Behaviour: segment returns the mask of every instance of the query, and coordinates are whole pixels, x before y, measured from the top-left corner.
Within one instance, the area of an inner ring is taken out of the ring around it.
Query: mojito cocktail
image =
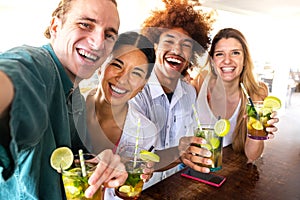
[[[202,128],[202,130],[201,130],[198,128],[196,128],[194,134],[196,135],[195,136],[204,138],[207,142],[206,144],[201,144],[200,147],[203,148],[204,148],[210,151],[212,155],[209,157],[212,161],[212,163],[211,165],[207,165],[200,163],[198,164],[201,166],[210,168],[210,171],[213,172],[221,169],[222,167],[222,161],[223,137],[219,137],[215,132],[214,128]]]
[[[270,118],[270,116],[272,112],[272,108],[268,108],[263,106],[263,101],[253,101],[254,108],[251,104],[247,104],[247,116],[248,114],[247,123],[247,133],[249,138],[260,140],[266,140],[268,137],[268,133],[266,129],[269,125],[268,126],[267,122]]]
[[[277,110],[281,108],[281,100],[278,98],[274,96],[268,96],[262,101],[253,101],[253,104],[249,103],[248,105],[247,103],[247,133],[249,138],[260,140],[264,140],[268,139],[268,132],[267,132],[266,128],[270,126],[270,125],[266,122],[271,119],[271,116],[272,112]]]
[[[125,166],[128,173],[128,177],[124,184],[118,188],[116,190],[116,194],[121,198],[126,200],[127,199],[138,199],[140,195],[141,191],[142,193],[143,183],[144,183],[140,176],[143,172],[143,170],[145,167],[145,161],[139,160],[136,161],[136,163],[135,165],[133,160],[130,160],[125,163]]]
[[[121,159],[125,166],[128,173],[128,177],[124,184],[121,186],[115,189],[116,194],[121,198],[127,200],[138,199],[142,191],[144,182],[141,176],[143,172],[146,167],[148,162],[152,162],[156,163],[160,161],[160,159],[158,155],[142,148],[138,147],[138,145],[126,145],[122,147],[121,147],[118,153],[120,155]]]
[[[128,177],[124,184],[121,186],[115,189],[116,194],[121,198],[126,200],[127,199],[138,199],[142,191],[144,181],[141,178],[141,174],[143,173],[143,169],[146,167],[146,163],[147,161],[141,159],[140,154],[141,151],[145,151],[143,149],[134,145],[126,145],[122,147],[120,147],[118,154],[120,155],[122,163],[124,163],[126,170],[128,173]]]
[[[62,178],[65,190],[65,195],[66,193],[67,200],[102,200],[103,198],[103,189],[99,188],[92,198],[86,198],[84,194],[89,185],[88,180],[89,178],[96,168],[97,163],[95,160],[94,156],[90,154],[84,154],[86,171],[86,176],[83,176],[82,170],[80,166],[80,163],[79,158],[76,154],[74,157],[74,162],[72,166],[68,170],[64,170],[62,173]]]

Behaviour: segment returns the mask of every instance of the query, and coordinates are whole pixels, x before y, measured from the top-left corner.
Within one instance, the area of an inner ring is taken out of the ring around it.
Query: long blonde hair
[[[219,40],[223,38],[233,38],[239,41],[242,46],[243,51],[244,55],[244,67],[242,72],[240,75],[240,80],[244,85],[248,93],[253,100],[263,100],[268,94],[268,87],[262,82],[258,82],[255,77],[253,73],[254,66],[249,50],[248,44],[243,34],[239,31],[235,29],[231,28],[226,28],[219,31],[215,36],[212,41],[211,48],[209,53],[212,58],[214,54],[215,47]],[[244,117],[246,113],[246,107],[247,99],[244,94],[241,98],[241,106],[238,114],[236,126],[233,133],[233,141],[232,145],[234,150],[240,153],[244,153],[244,149],[247,136],[246,123],[246,118]]]

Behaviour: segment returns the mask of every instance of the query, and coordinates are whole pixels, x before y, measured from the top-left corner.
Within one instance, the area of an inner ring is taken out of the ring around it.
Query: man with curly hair
[[[163,179],[176,172],[180,168],[177,166],[180,162],[179,155],[177,148],[180,138],[188,134],[188,129],[193,122],[193,115],[192,104],[194,104],[196,99],[196,92],[193,86],[183,81],[182,76],[196,61],[197,55],[201,56],[208,48],[210,44],[209,34],[212,28],[212,19],[210,15],[205,13],[200,10],[195,10],[193,6],[189,4],[187,0],[162,0],[166,4],[165,9],[153,11],[151,16],[144,21],[142,28],[142,33],[148,37],[155,45],[156,55],[154,70],[148,82],[142,91],[134,98],[133,102],[137,108],[141,112],[155,123],[159,131],[158,143],[155,147],[156,152],[162,156],[162,161],[158,166],[162,172],[155,172],[152,178],[145,186],[145,188]],[[160,152],[168,152],[168,154],[160,154]]]

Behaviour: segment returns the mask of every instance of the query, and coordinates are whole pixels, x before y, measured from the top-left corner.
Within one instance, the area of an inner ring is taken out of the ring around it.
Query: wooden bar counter
[[[300,140],[299,117],[290,115],[281,117],[278,126],[279,130],[275,138],[265,141],[265,148],[263,156],[253,164],[247,165],[245,157],[235,154],[230,146],[223,148],[223,168],[215,173],[227,177],[223,185],[219,188],[204,184],[181,176],[181,171],[143,191],[140,199],[143,200],[195,200],[199,199],[208,200],[212,199],[249,200],[300,200]]]

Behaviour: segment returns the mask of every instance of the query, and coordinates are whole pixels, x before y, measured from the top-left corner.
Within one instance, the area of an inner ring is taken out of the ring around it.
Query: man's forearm
[[[164,171],[174,167],[179,164],[181,163],[179,155],[178,147],[176,146],[177,147],[172,147],[167,149],[161,150],[159,150],[155,151],[156,154],[160,156],[160,162],[155,164],[155,171]]]

